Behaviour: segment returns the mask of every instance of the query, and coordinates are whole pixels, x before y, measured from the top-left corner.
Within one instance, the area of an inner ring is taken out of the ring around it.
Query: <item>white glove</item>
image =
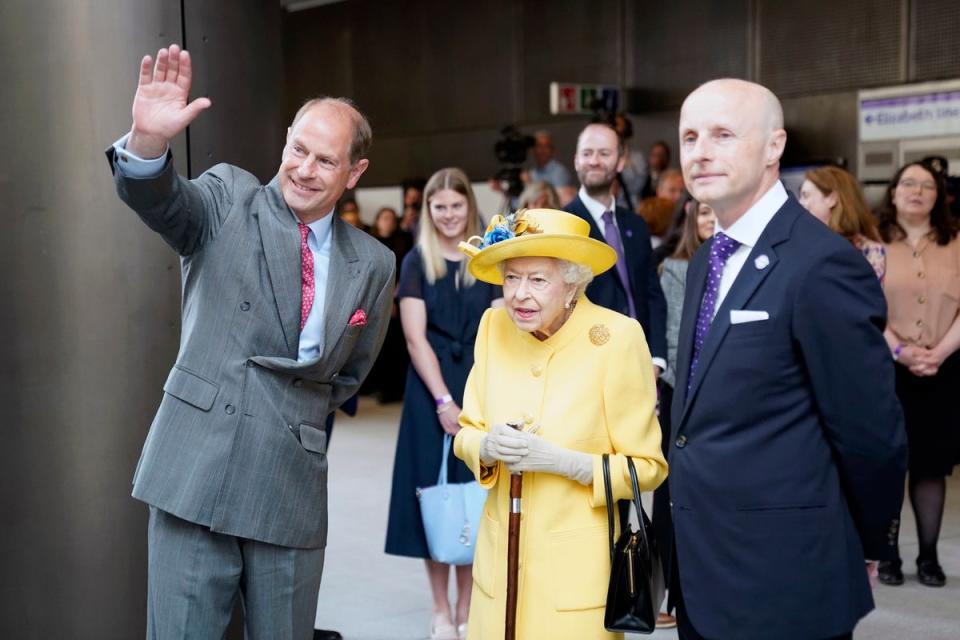
[[[528,453],[527,443],[521,437],[523,433],[503,424],[497,424],[492,426],[490,430],[480,443],[480,460],[484,465],[491,466],[498,461],[509,463],[517,462]]]
[[[593,482],[593,460],[590,454],[565,448],[551,443],[531,432],[516,432],[517,436],[528,450],[527,454],[521,457],[519,461],[506,463],[511,473],[527,471],[550,473],[566,477],[588,486]]]

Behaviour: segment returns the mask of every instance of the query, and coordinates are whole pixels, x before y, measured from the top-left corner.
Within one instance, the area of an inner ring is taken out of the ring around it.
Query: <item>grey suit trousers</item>
[[[213,532],[207,527],[188,522],[151,506],[148,533],[148,640],[198,639],[221,640],[225,635],[238,594],[243,606],[246,638],[250,640],[280,639],[289,640],[312,640],[325,549],[301,549],[285,547]]]

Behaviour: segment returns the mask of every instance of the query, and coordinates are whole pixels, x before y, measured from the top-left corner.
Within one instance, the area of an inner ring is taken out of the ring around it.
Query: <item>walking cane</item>
[[[521,516],[522,472],[515,472],[510,475],[510,509],[508,525],[507,582],[505,622],[505,640],[515,640],[518,576],[519,547]],[[512,428],[518,430],[522,429],[522,423],[506,423]]]

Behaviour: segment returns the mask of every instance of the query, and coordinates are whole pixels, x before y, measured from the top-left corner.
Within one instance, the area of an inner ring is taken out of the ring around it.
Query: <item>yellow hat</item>
[[[522,209],[506,217],[498,215],[492,219],[485,232],[483,237],[475,236],[459,245],[460,250],[470,257],[469,270],[479,280],[494,284],[502,284],[503,280],[497,264],[508,259],[520,257],[552,257],[588,266],[596,276],[615,265],[617,257],[614,249],[605,243],[589,237],[590,225],[584,219],[566,212],[550,209]]]

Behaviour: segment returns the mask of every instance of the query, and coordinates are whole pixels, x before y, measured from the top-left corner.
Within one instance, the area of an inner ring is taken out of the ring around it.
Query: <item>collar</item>
[[[788,199],[787,193],[782,183],[778,179],[775,184],[756,202],[728,229],[723,229],[718,219],[716,226],[716,232],[722,231],[729,237],[750,248],[755,246],[761,234],[777,212]]]
[[[595,221],[598,227],[603,231],[604,227],[602,217],[604,212],[611,210],[615,212],[616,207],[614,198],[610,195],[609,204],[605,204],[587,195],[585,187],[581,186],[578,195],[581,200]],[[614,214],[614,221],[616,219]]]
[[[331,212],[319,219],[307,225],[313,233],[308,238],[308,243],[313,251],[318,251],[327,241],[331,234],[333,218],[336,213],[332,209]]]

